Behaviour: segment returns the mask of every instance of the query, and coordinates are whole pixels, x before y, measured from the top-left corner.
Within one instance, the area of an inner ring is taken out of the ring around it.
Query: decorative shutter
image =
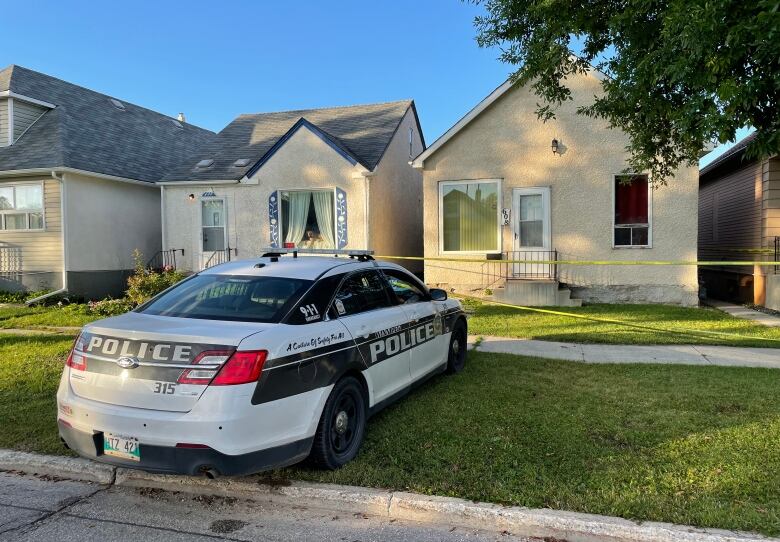
[[[336,190],[336,220],[337,248],[342,249],[347,246],[348,240],[347,215],[347,195],[345,191],[337,187]]]
[[[275,248],[281,248],[280,237],[279,209],[278,192],[275,191],[270,194],[268,202],[268,207],[270,239],[270,247]]]

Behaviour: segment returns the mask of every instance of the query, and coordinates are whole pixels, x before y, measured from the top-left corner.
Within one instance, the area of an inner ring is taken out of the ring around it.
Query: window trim
[[[279,236],[279,242],[280,248],[284,246],[285,242],[284,237],[284,220],[282,202],[282,192],[333,192],[333,220],[334,244],[337,245],[333,247],[334,250],[338,248],[339,239],[337,235],[338,229],[337,198],[337,187],[333,187],[313,188],[279,188],[275,190],[278,204]]]
[[[628,250],[641,249],[653,249],[653,191],[651,179],[649,173],[627,172],[629,173],[621,173],[613,174],[611,184],[611,225],[612,249],[617,250],[630,249]],[[616,245],[616,229],[618,226],[615,221],[616,191],[617,178],[627,176],[639,176],[641,175],[646,176],[648,181],[647,185],[648,195],[648,241],[646,245]]]
[[[40,211],[42,218],[42,228],[30,228],[30,214],[34,214],[38,212],[37,210],[20,210],[14,209],[4,210],[0,210],[0,234],[10,233],[13,234],[33,232],[45,232],[47,228],[46,214],[45,207],[46,209],[45,181],[21,181],[23,182],[4,183],[0,183],[0,188],[10,187],[14,189],[14,204],[15,202],[15,189],[19,186],[38,186],[41,188],[42,204]],[[26,218],[27,228],[19,229],[5,229],[5,214],[24,214]]]
[[[503,243],[501,214],[503,194],[502,189],[503,179],[499,178],[484,178],[480,179],[471,179],[440,181],[438,184],[438,220],[439,254],[459,254],[464,255],[487,254],[501,254]],[[497,247],[495,250],[480,250],[460,251],[444,250],[443,225],[443,191],[446,186],[454,186],[468,184],[486,184],[489,183],[497,183],[497,189],[496,229]]]

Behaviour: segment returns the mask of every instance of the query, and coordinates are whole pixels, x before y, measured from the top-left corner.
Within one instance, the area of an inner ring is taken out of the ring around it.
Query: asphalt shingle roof
[[[744,152],[747,147],[756,137],[756,132],[753,132],[745,137],[724,153],[700,170],[700,178],[708,174],[731,159],[744,155]]]
[[[46,112],[12,146],[0,147],[0,171],[46,168],[65,167],[149,182],[156,182],[195,150],[215,138],[213,132],[185,123],[179,128],[172,118],[122,100],[124,111],[113,105],[109,96],[18,66],[12,65],[0,71],[0,92],[9,90],[17,94],[54,104],[56,108]]]
[[[256,164],[302,119],[314,125],[368,169],[372,171],[378,163],[408,109],[414,105],[411,100],[352,106],[240,115],[211,140],[163,177],[163,181],[239,180]],[[213,165],[204,169],[194,168],[199,161],[213,159]],[[237,167],[233,164],[240,159],[247,159],[249,164],[244,167]]]

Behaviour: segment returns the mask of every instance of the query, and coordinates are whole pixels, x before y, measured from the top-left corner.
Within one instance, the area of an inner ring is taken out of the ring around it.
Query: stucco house
[[[576,108],[601,93],[601,74],[595,71],[566,80],[574,96],[558,110],[556,119],[543,123],[536,116],[538,97],[528,88],[504,82],[412,162],[424,175],[424,251],[426,258],[464,259],[473,261],[426,261],[424,273],[427,284],[534,305],[567,305],[587,302],[657,302],[693,305],[698,302],[697,272],[694,266],[635,267],[565,265],[554,261],[619,260],[696,260],[697,249],[698,168],[681,168],[667,186],[654,187],[647,174],[638,172],[626,176],[628,136],[601,121],[576,114]],[[507,264],[505,260],[520,260],[533,263]]]
[[[289,246],[324,249],[370,249],[383,254],[418,256],[422,255],[422,175],[408,163],[425,148],[414,103],[409,101],[269,113],[241,115],[161,180],[163,217],[163,247],[177,254],[177,267],[194,272],[229,259],[260,256],[264,248]]]
[[[746,148],[754,137],[752,133],[701,170],[699,197],[699,259],[703,261],[776,261],[780,252],[780,157],[776,156],[760,160],[746,158]],[[752,303],[780,310],[780,269],[770,266],[707,266],[700,269],[701,283],[708,297],[742,303]]]
[[[125,280],[133,266],[132,253],[137,248],[149,257],[160,250],[160,189],[153,184],[195,148],[214,137],[213,133],[155,112],[13,64],[0,71],[0,290],[34,289],[65,290],[72,294],[95,298],[121,294],[126,287]]]

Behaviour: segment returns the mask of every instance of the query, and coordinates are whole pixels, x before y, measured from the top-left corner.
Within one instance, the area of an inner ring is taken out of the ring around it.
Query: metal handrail
[[[146,269],[163,269],[167,268],[176,269],[176,253],[181,252],[182,257],[184,254],[184,249],[165,249],[157,252],[146,264]]]
[[[227,248],[214,252],[204,264],[203,269],[207,269],[213,266],[231,261],[231,254],[235,254],[237,257],[237,248],[227,247]]]

